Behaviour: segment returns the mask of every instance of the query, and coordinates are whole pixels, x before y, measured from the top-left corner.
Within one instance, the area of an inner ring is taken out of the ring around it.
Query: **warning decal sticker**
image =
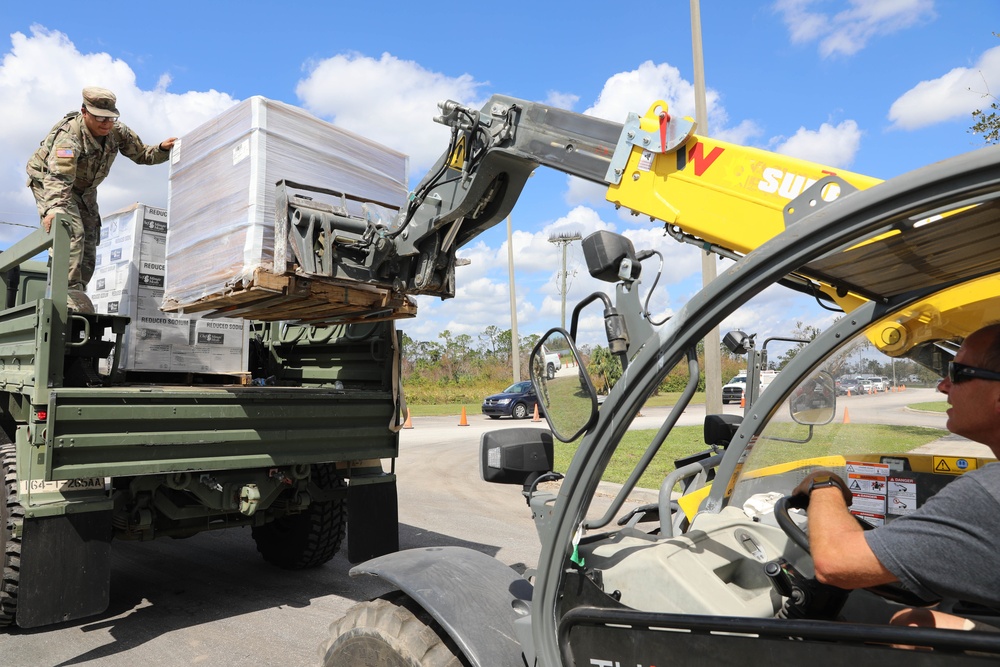
[[[933,456],[933,471],[936,473],[959,475],[977,468],[977,459],[973,458],[938,456]]]

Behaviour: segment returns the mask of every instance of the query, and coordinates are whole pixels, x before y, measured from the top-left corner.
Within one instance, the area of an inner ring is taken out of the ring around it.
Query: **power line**
[[[37,225],[33,225],[21,223],[2,221],[0,221],[0,225],[7,225],[27,228],[32,229],[37,228]]]

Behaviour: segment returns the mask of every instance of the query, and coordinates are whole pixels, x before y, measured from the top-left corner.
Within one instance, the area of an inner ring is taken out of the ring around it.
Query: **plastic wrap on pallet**
[[[242,102],[182,137],[171,153],[165,307],[182,306],[247,285],[257,268],[271,270],[274,249],[275,183],[285,180],[347,193],[362,200],[402,208],[407,194],[408,156],[315,118],[302,109],[257,96]]]
[[[240,373],[246,371],[249,346],[249,323],[238,319],[204,319],[198,316],[162,312],[166,246],[168,223],[166,209],[135,204],[102,218],[101,242],[97,249],[95,274],[89,286],[89,295],[98,313],[123,315],[131,319],[122,339],[120,354],[120,369],[132,371],[227,373]],[[109,360],[103,360],[100,370],[106,374],[110,368]],[[113,340],[113,333],[107,332],[106,339]]]

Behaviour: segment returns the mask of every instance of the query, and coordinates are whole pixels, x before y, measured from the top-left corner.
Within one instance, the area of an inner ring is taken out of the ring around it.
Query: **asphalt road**
[[[110,608],[101,616],[33,631],[14,628],[0,635],[0,665],[50,666],[80,665],[164,667],[182,665],[318,665],[317,648],[325,638],[328,626],[353,604],[388,591],[387,585],[367,577],[350,578],[345,554],[318,569],[290,573],[270,566],[259,557],[248,530],[225,530],[181,540],[164,539],[148,543],[114,543]],[[519,487],[483,484],[478,475],[478,443],[483,432],[499,428],[545,426],[531,421],[490,420],[478,414],[468,416],[469,426],[458,426],[458,417],[414,418],[414,429],[402,431],[398,463],[401,548],[453,545],[475,548],[521,570],[537,561],[538,547],[535,531]],[[838,419],[847,409],[851,422],[874,421],[944,427],[944,414],[919,414],[906,410],[905,403],[941,400],[931,389],[838,399]],[[637,421],[636,428],[658,428],[668,408],[648,408]],[[701,424],[704,407],[693,406],[682,416],[681,424]],[[725,412],[740,412],[732,404]]]

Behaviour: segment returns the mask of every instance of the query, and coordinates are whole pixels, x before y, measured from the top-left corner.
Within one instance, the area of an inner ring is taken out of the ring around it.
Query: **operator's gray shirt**
[[[929,601],[947,597],[977,603],[1000,610],[1000,463],[990,463],[982,468],[962,475],[944,487],[913,514],[906,515],[865,534],[868,544],[878,559],[908,589]]]

